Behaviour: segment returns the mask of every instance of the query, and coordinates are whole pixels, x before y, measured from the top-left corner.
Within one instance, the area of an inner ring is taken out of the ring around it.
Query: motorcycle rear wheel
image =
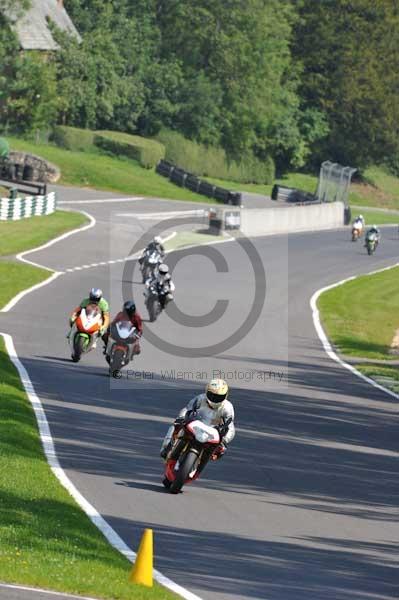
[[[169,489],[170,493],[175,494],[179,493],[183,487],[188,477],[190,472],[193,470],[195,463],[198,459],[198,454],[191,449],[186,455],[183,462],[180,466],[176,474],[175,480],[171,482]]]

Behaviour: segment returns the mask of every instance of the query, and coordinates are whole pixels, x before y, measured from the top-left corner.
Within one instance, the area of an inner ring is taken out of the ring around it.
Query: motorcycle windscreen
[[[119,341],[123,341],[127,343],[132,343],[134,340],[134,333],[136,332],[136,328],[132,324],[130,321],[118,321],[111,326],[111,335],[114,340]]]
[[[218,444],[220,441],[220,435],[217,429],[206,424],[199,420],[195,420],[188,424],[187,423],[187,428],[194,436],[197,441],[201,443],[205,443]]]

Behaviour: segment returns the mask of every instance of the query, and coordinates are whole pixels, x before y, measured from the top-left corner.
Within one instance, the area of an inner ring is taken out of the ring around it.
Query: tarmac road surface
[[[12,334],[16,349],[45,407],[61,465],[79,490],[133,549],[137,549],[143,529],[150,526],[154,531],[156,568],[205,600],[393,600],[398,598],[398,503],[397,402],[328,359],[314,329],[308,300],[317,289],[354,274],[367,272],[397,262],[399,242],[396,227],[384,229],[382,241],[375,255],[368,257],[361,243],[351,243],[349,230],[258,238],[242,244],[232,241],[209,247],[217,251],[216,264],[193,248],[168,255],[177,289],[175,305],[154,323],[146,323],[141,353],[119,380],[109,378],[100,347],[73,365],[65,338],[67,315],[92,286],[101,286],[115,314],[126,295],[132,294],[146,319],[138,268],[132,260],[130,269],[119,263],[70,272],[21,300],[10,313],[0,315],[0,329]],[[163,492],[159,446],[168,426],[190,397],[202,391],[206,378],[224,374],[231,386],[231,399],[236,409],[237,436],[223,459],[207,467],[202,478],[176,497]],[[32,255],[32,260],[61,270],[130,253],[134,241],[142,235],[141,221],[125,215],[130,212],[195,208],[194,204],[137,201],[132,204],[89,204],[87,210],[98,219],[97,226]],[[251,313],[257,317],[230,346],[226,341]],[[212,314],[204,320],[201,316],[214,310],[218,319],[212,323]],[[266,275],[266,294],[262,292],[262,269]]]

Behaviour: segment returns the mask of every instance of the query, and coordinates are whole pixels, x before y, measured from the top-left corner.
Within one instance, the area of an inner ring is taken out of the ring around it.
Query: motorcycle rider
[[[146,281],[146,287],[148,288],[154,286],[158,293],[159,302],[163,310],[169,301],[173,300],[173,293],[175,289],[175,285],[172,280],[169,271],[169,267],[165,263],[161,263],[158,268],[157,272],[154,274],[153,278]]]
[[[137,311],[135,303],[132,301],[126,301],[123,305],[122,310],[115,316],[103,337],[104,345],[104,353],[105,355],[110,332],[111,326],[120,321],[130,321],[136,329],[137,338],[133,344],[132,353],[134,355],[140,354],[141,351],[139,339],[142,335],[143,331],[142,319],[138,311]]]
[[[104,341],[104,336],[108,328],[110,320],[110,314],[109,305],[107,301],[103,296],[102,290],[98,288],[91,288],[88,298],[84,298],[78,306],[74,310],[71,315],[69,320],[70,330],[67,336],[69,338],[72,328],[73,324],[83,308],[85,308],[90,304],[96,304],[100,309],[102,313],[102,317],[103,321],[100,331],[100,335]]]
[[[359,214],[354,220],[352,224],[352,228],[354,229],[358,229],[359,230],[359,234],[360,236],[365,226],[365,220],[363,216],[364,215]]]
[[[227,383],[222,379],[212,379],[207,385],[204,393],[197,395],[189,401],[186,407],[181,410],[178,417],[172,426],[168,430],[162,444],[160,454],[161,458],[166,459],[168,453],[172,445],[172,438],[176,426],[180,425],[189,414],[195,412],[197,418],[206,424],[212,426],[222,425],[224,419],[231,419],[227,432],[211,456],[211,460],[216,460],[222,457],[226,450],[227,446],[233,439],[235,435],[234,416],[234,408],[231,402],[227,398],[229,389]]]
[[[154,251],[159,253],[163,261],[165,254],[165,249],[162,243],[162,238],[159,236],[155,236],[153,239],[147,246],[144,250],[142,255],[139,259],[140,266],[143,262],[144,262],[145,258],[150,255]]]

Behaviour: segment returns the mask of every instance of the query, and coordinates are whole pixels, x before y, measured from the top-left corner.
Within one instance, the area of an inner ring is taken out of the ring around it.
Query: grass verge
[[[366,222],[366,227],[367,227],[373,224],[379,225],[388,224],[399,224],[399,214],[392,213],[388,213],[381,211],[366,210],[364,209],[361,210],[354,206],[352,204],[351,209],[353,218],[357,215],[361,213],[364,217]]]
[[[398,282],[399,268],[394,268],[374,275],[362,276],[323,293],[318,302],[323,324],[330,339],[342,354],[360,357],[390,360],[394,358],[389,352],[392,341],[396,331],[399,327],[399,286]]]
[[[50,272],[44,269],[37,268],[26,264],[14,262],[2,261],[0,263],[0,280],[1,284],[0,289],[0,310],[15,296],[20,292],[33,286],[43,281],[52,275]]]
[[[35,153],[58,165],[62,173],[61,184],[113,191],[130,195],[139,195],[205,203],[213,202],[205,197],[194,193],[187,189],[178,187],[156,173],[154,169],[143,169],[136,161],[126,158],[116,158],[97,152],[74,152],[62,149],[49,144],[38,144],[17,138],[7,137],[11,149]]]
[[[54,238],[68,231],[79,227],[83,225],[87,222],[87,217],[80,213],[64,211],[57,211],[51,215],[41,216],[36,216],[15,221],[5,221],[0,223],[0,256],[5,256],[14,254],[37,247]]]
[[[371,378],[381,385],[388,388],[396,393],[399,393],[399,368],[396,366],[383,365],[385,366],[377,365],[357,365],[357,369],[362,373],[367,376]]]
[[[101,598],[145,600],[149,599],[168,600],[177,597],[159,586],[144,588],[128,583],[128,575],[131,567],[129,561],[111,547],[102,535],[59,483],[51,471],[44,456],[33,411],[20,382],[18,374],[7,355],[2,337],[0,337],[0,499],[2,516],[0,523],[0,581],[13,582]]]

